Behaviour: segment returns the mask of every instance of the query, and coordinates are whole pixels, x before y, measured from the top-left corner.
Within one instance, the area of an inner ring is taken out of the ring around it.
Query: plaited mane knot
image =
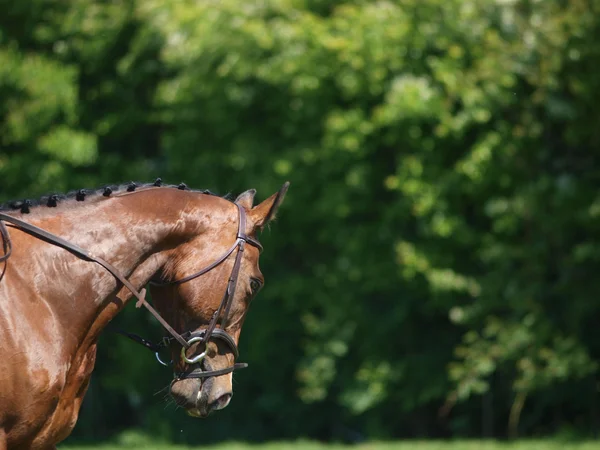
[[[47,206],[50,207],[57,207],[58,195],[54,194],[52,195],[50,195],[47,201]]]
[[[23,207],[24,211],[28,212],[39,206],[50,207],[58,206],[58,203],[66,203],[71,200],[79,202],[100,196],[104,196],[104,198],[111,198],[114,193],[122,191],[137,192],[145,188],[153,187],[167,187],[187,191],[203,193],[209,195],[217,195],[209,190],[195,190],[190,188],[187,184],[182,182],[178,184],[166,184],[159,176],[154,182],[146,183],[142,183],[131,181],[122,185],[118,185],[106,184],[99,188],[93,189],[80,189],[68,192],[67,194],[58,194],[50,193],[42,196],[38,199],[30,199],[28,204],[24,204],[24,199],[9,201],[0,205],[0,211],[18,211]],[[230,200],[230,195],[228,194],[222,197]]]
[[[30,208],[32,205],[32,201],[27,199],[28,200],[24,200],[20,207],[21,213],[26,214],[30,213]]]

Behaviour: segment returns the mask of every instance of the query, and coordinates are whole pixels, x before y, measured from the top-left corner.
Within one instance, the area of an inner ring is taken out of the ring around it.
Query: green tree
[[[597,146],[599,135],[595,105],[600,89],[593,68],[598,59],[598,2],[449,0],[361,1],[288,0],[276,2],[206,1],[45,2],[32,0],[15,6],[5,1],[0,6],[8,15],[0,18],[0,171],[4,196],[140,178],[161,177],[227,194],[254,187],[265,197],[290,178],[293,183],[277,223],[262,236],[266,250],[261,264],[268,284],[252,308],[242,336],[241,353],[252,368],[237,375],[233,404],[211,421],[199,423],[162,407],[160,398],[152,395],[170,377],[134,345],[107,334],[78,433],[91,435],[101,415],[106,432],[137,425],[175,439],[274,438],[300,436],[355,438],[354,431],[373,437],[479,434],[481,426],[481,394],[490,400],[496,434],[517,433],[554,432],[565,423],[592,424],[600,343],[596,335],[598,243]],[[135,310],[126,310],[119,324],[149,333],[161,333],[155,323]]]

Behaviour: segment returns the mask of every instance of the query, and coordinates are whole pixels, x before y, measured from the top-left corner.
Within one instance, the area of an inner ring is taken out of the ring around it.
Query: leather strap
[[[211,337],[219,339],[225,342],[231,350],[236,360],[239,356],[239,351],[237,345],[232,337],[226,332],[219,328],[217,328],[212,332]],[[188,340],[194,337],[203,337],[207,331],[203,330],[199,332],[186,333],[183,335]]]
[[[156,344],[145,339],[137,334],[128,332],[120,328],[114,327],[109,324],[107,327],[107,331],[111,331],[126,337],[141,345],[154,353],[158,352],[166,346],[165,340],[161,340],[160,342]]]
[[[242,245],[246,242],[262,251],[263,247],[259,242],[245,234],[246,222],[246,214],[242,207],[236,203],[236,207],[238,208],[239,216],[238,230],[236,240],[230,248],[217,260],[199,271],[178,280],[164,281],[159,282],[157,281],[150,281],[150,284],[159,286],[163,286],[181,284],[196,278],[208,272],[223,263],[233,252],[238,246]]]
[[[234,244],[230,248],[227,252],[216,261],[201,270],[200,271],[190,275],[178,280],[163,282],[150,281],[150,284],[159,286],[163,286],[181,284],[196,278],[208,272],[216,267],[225,261],[231,254],[236,248],[239,244],[239,240],[236,240]]]
[[[181,380],[189,378],[206,378],[214,376],[218,376],[233,372],[235,370],[246,368],[249,365],[246,363],[235,363],[234,365],[223,369],[208,371],[203,371],[200,369],[195,369],[189,372],[184,372],[177,375],[177,379]]]
[[[0,213],[0,221],[4,221],[12,224],[17,228],[30,234],[40,239],[63,248],[86,260],[97,263],[103,267],[129,289],[138,300],[136,303],[136,307],[143,305],[180,344],[186,348],[189,348],[187,341],[182,338],[158,313],[145,299],[146,289],[142,288],[139,292],[115,267],[103,259],[93,255],[78,246],[40,228],[4,213]],[[4,233],[2,233],[5,242],[7,240]]]

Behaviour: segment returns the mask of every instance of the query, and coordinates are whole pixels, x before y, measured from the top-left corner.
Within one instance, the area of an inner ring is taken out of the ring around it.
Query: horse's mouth
[[[183,408],[191,417],[201,417],[206,416],[203,410],[202,404],[206,402],[206,396],[203,392],[204,384],[197,380],[177,380],[171,384],[170,390],[170,394],[177,406]]]
[[[208,405],[208,401],[207,396],[204,392],[205,383],[202,383],[197,393],[195,404],[195,407],[189,408],[186,411],[189,416],[197,418],[205,418],[209,416],[211,411]]]
[[[170,390],[171,395],[175,400],[178,405],[184,409],[190,417],[201,418],[206,418],[213,412],[223,409],[228,406],[233,394],[228,386],[218,385],[213,377],[208,377],[201,381],[197,379],[183,379],[172,383]]]
[[[195,386],[191,383],[185,383],[188,385],[182,390],[178,389],[179,385],[174,388],[176,389],[171,388],[171,394],[174,398],[176,403],[185,410],[188,416],[196,418],[207,418],[213,410],[209,404],[207,391],[211,388],[211,383],[207,380],[209,382],[199,383]]]
[[[209,403],[207,396],[203,394],[203,391],[201,387],[197,395],[195,406],[186,408],[186,412],[190,417],[201,418],[206,418],[214,411],[224,409],[230,402],[232,395],[231,393],[227,393],[220,396],[215,400]]]
[[[208,417],[209,414],[210,416],[210,411],[204,414],[197,408],[191,408],[193,409],[189,409],[185,412],[191,417],[198,418],[204,418]]]

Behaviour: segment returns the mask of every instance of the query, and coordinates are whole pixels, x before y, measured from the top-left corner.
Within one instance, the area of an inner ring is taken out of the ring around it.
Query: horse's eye
[[[251,279],[250,284],[251,289],[253,293],[255,293],[261,288],[262,284],[259,280],[255,279]]]

